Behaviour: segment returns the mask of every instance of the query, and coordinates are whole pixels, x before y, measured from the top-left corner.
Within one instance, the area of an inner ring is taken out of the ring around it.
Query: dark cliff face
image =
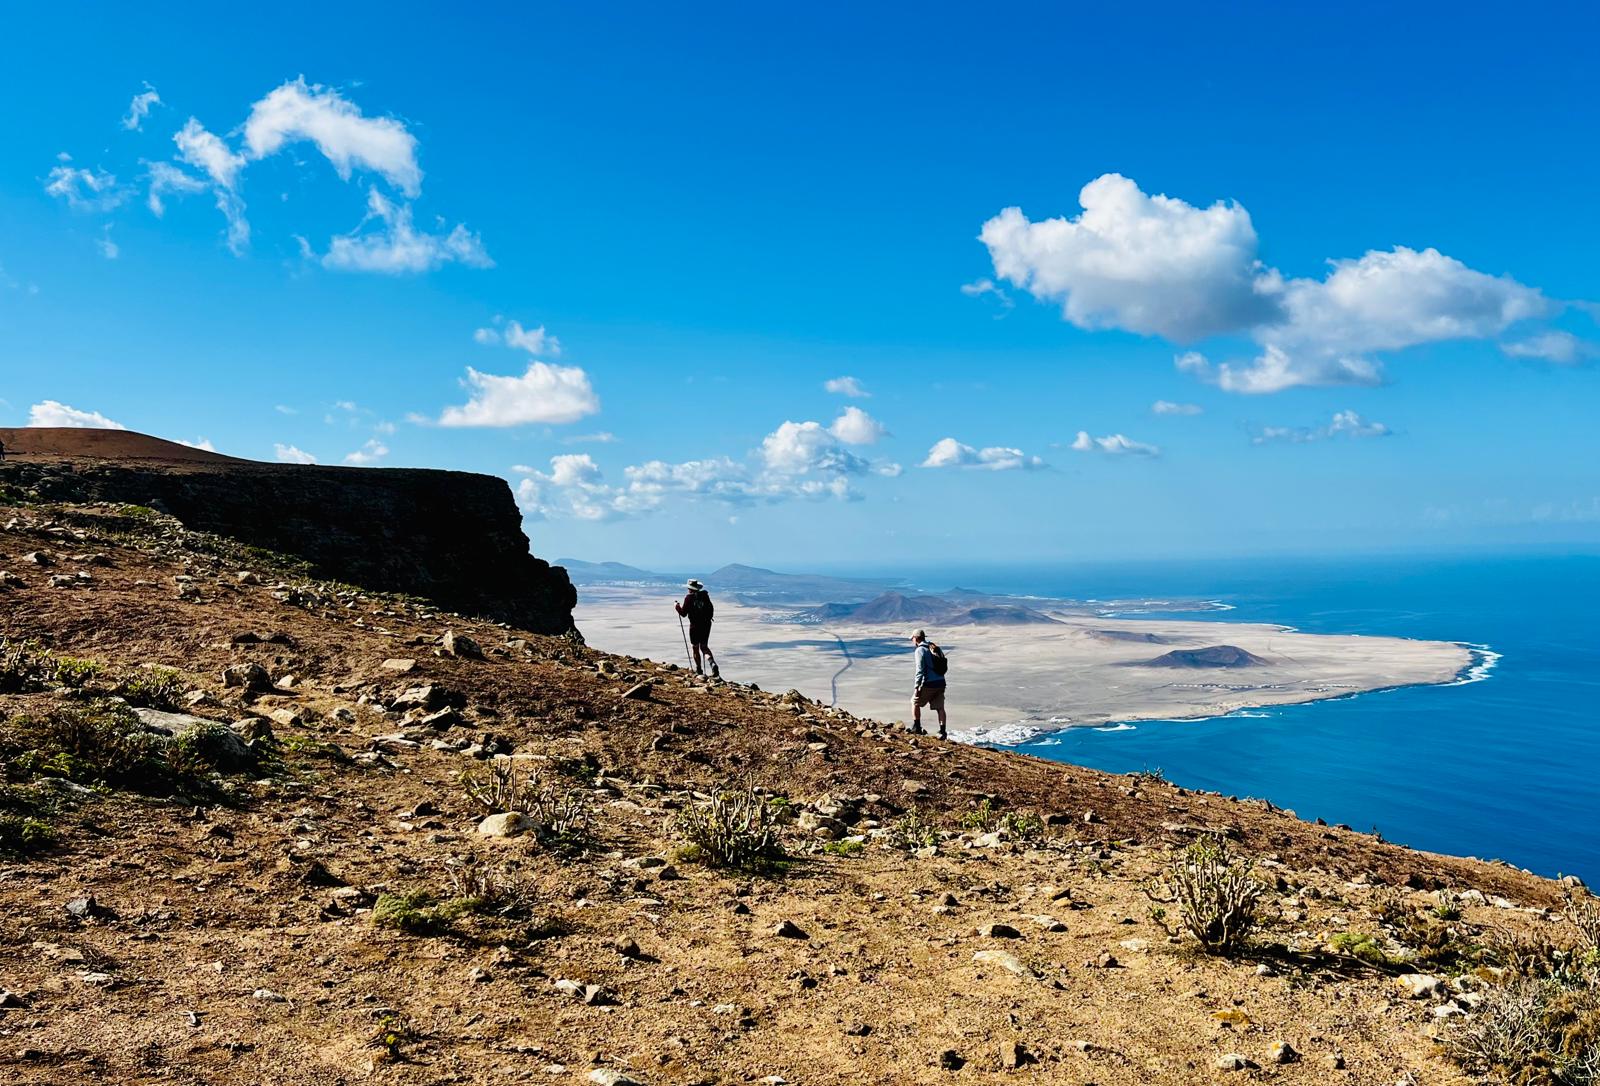
[[[319,576],[378,590],[401,592],[427,598],[450,610],[489,617],[535,633],[562,634],[572,630],[576,593],[564,570],[532,556],[509,485],[499,478],[453,471],[324,467],[232,461],[170,464],[55,459],[6,461],[0,468],[0,483],[30,489],[46,500],[123,502],[156,507],[174,515],[185,525],[307,560]]]

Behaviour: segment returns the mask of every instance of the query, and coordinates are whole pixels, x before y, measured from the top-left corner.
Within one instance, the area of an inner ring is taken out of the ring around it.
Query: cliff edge
[[[532,555],[509,484],[495,477],[455,471],[272,464],[236,459],[128,431],[51,428],[0,429],[7,459],[0,466],[0,486],[27,491],[46,501],[129,503],[169,512],[187,526],[302,559],[317,576],[377,590],[422,596],[452,610],[486,617],[543,635],[572,632],[576,593],[565,571]]]

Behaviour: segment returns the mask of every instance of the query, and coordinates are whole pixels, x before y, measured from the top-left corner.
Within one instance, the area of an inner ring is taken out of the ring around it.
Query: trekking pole
[[[682,616],[680,614],[680,633],[682,635],[687,658],[691,667],[693,666],[693,655],[690,649]]]

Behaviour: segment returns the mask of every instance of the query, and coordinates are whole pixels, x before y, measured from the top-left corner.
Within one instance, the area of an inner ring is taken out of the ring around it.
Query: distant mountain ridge
[[[812,623],[835,622],[867,624],[937,625],[941,626],[1055,624],[1057,620],[1039,611],[1023,606],[983,597],[976,602],[964,599],[953,600],[940,596],[909,595],[891,590],[862,603],[830,603],[803,612],[795,617],[795,621]]]

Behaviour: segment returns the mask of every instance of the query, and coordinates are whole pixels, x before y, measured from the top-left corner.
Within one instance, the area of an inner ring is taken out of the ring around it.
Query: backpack
[[[949,664],[948,659],[940,647],[930,641],[927,646],[931,670],[940,677],[947,676]]]
[[[687,610],[688,616],[694,624],[708,624],[712,621],[714,613],[714,607],[708,593],[704,590],[700,590],[692,595],[688,603]]]

